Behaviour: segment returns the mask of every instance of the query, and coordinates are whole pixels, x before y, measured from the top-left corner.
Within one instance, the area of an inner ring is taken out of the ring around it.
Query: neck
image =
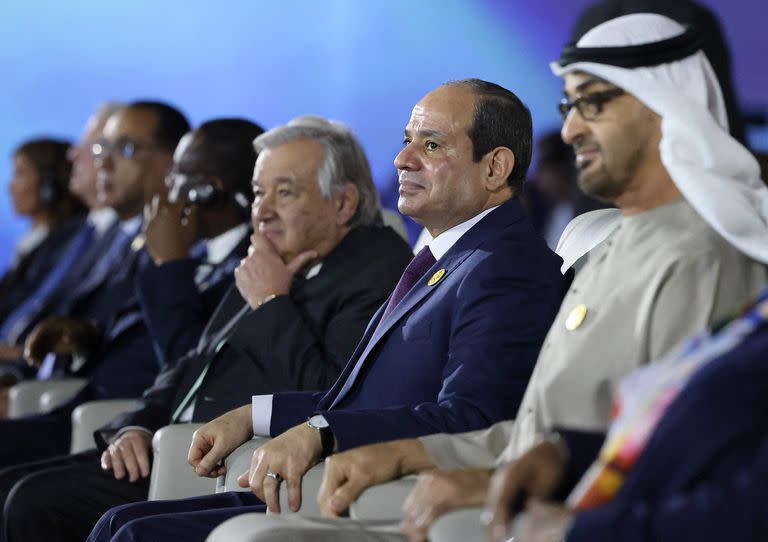
[[[638,172],[623,193],[612,201],[622,212],[626,216],[636,215],[670,203],[680,198],[681,194],[679,190],[660,161],[655,167],[650,167]]]
[[[449,217],[442,216],[439,223],[428,224],[426,221],[422,224],[429,233],[434,238],[448,230],[471,219],[484,211],[502,204],[509,200],[512,196],[511,191],[506,191],[502,194],[491,194],[483,204],[474,206],[468,209],[464,209],[464,213],[458,213]]]

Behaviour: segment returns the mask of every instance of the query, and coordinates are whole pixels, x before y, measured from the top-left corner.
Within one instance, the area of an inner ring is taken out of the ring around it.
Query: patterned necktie
[[[436,262],[436,260],[428,246],[425,246],[413,259],[405,269],[391,297],[379,322],[379,326],[383,323],[406,295],[412,288]]]

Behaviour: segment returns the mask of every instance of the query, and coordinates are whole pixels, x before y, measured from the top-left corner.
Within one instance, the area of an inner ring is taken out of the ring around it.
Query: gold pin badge
[[[566,320],[565,326],[567,330],[572,331],[580,327],[584,320],[586,316],[588,311],[586,305],[580,304],[573,308]]]
[[[436,272],[432,275],[428,282],[428,286],[433,286],[439,282],[443,277],[447,271],[443,268]]]
[[[142,233],[134,237],[131,244],[131,247],[134,252],[140,251],[144,247],[146,240],[146,236]]]

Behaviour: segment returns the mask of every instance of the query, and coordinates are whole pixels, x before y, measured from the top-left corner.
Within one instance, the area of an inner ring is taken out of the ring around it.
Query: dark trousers
[[[115,479],[111,472],[102,470],[100,466],[100,453],[94,450],[75,455],[58,457],[47,461],[24,464],[0,471],[0,493],[4,501],[1,537],[8,542],[44,541],[49,542],[83,542],[104,512],[117,505],[146,500],[148,492],[149,479],[141,480],[134,483]]]
[[[71,411],[55,411],[49,414],[29,416],[16,419],[0,419],[0,469],[34,461],[38,461],[66,454],[69,450],[71,435]]]
[[[249,492],[229,492],[220,494],[175,500],[136,503],[114,508],[103,515],[92,532],[87,542],[114,542],[141,541],[148,542],[173,540],[196,541],[203,542],[214,528],[228,519],[237,515],[250,512],[263,512],[267,509],[256,496]]]

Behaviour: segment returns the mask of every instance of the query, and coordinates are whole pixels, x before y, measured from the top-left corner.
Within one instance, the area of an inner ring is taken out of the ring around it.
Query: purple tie
[[[424,275],[436,261],[428,246],[425,246],[413,259],[405,269],[391,297],[379,322],[379,326],[383,323],[400,302],[411,289]]]

